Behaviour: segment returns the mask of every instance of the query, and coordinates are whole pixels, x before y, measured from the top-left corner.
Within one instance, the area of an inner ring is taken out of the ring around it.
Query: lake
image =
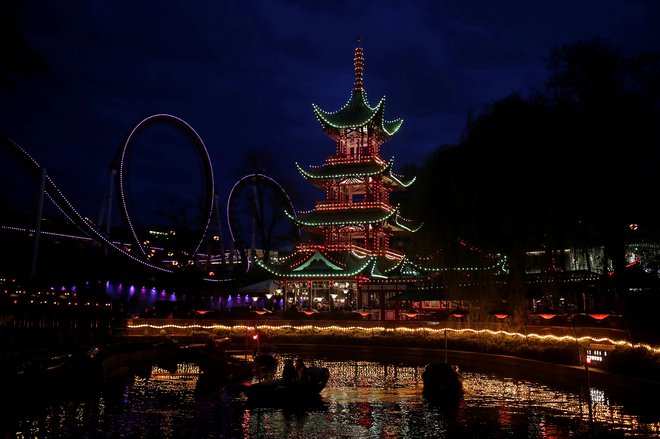
[[[201,386],[198,366],[186,363],[179,364],[176,374],[154,367],[149,377],[136,376],[102,390],[91,392],[79,391],[48,400],[24,395],[12,405],[13,396],[6,396],[0,429],[9,437],[217,438],[437,438],[450,437],[483,438],[525,437],[536,438],[611,437],[660,437],[660,410],[656,403],[635,404],[635,397],[628,404],[606,389],[596,387],[568,389],[523,379],[476,371],[464,371],[465,396],[459,404],[445,407],[428,404],[422,396],[422,366],[374,361],[336,360],[305,357],[307,364],[330,368],[330,377],[319,404],[313,407],[249,407],[238,388],[231,386]],[[281,354],[280,358],[293,358],[293,355]]]

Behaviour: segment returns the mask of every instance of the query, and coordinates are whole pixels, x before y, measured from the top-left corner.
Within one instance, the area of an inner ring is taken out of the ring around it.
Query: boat
[[[426,400],[433,403],[446,403],[460,400],[464,393],[462,376],[457,366],[447,363],[436,361],[426,365],[422,374],[423,386],[423,395]]]
[[[273,405],[309,404],[320,400],[320,394],[327,384],[330,375],[328,368],[315,367],[313,366],[306,368],[307,380],[303,383],[281,379],[272,380],[254,383],[244,384],[242,389],[249,403]]]

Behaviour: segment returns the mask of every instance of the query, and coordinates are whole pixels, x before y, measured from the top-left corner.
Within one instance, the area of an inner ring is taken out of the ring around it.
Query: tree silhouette
[[[616,282],[625,265],[624,243],[629,224],[636,223],[649,232],[659,223],[651,204],[660,191],[654,175],[657,169],[660,132],[660,61],[658,54],[626,55],[600,39],[557,47],[548,58],[549,75],[546,88],[527,97],[515,93],[494,103],[469,122],[458,145],[439,148],[420,171],[418,187],[413,193],[413,204],[417,215],[426,221],[425,228],[418,234],[417,249],[423,251],[461,237],[491,251],[508,254],[510,267],[510,299],[519,303],[524,295],[525,251],[546,249],[551,258],[561,258],[565,247],[604,246],[614,269],[612,293],[622,286]]]

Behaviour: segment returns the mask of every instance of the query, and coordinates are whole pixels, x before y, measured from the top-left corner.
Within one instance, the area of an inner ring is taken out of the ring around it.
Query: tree
[[[510,297],[517,302],[522,298],[526,251],[542,249],[553,250],[577,245],[604,246],[614,268],[615,281],[624,268],[624,241],[628,224],[636,223],[649,228],[659,223],[650,201],[658,198],[659,186],[654,177],[657,168],[660,136],[660,57],[656,54],[626,55],[599,39],[560,47],[552,51],[548,61],[549,78],[545,90],[533,93],[529,97],[513,94],[492,104],[469,122],[458,145],[439,148],[420,171],[418,187],[413,193],[416,214],[425,220],[427,226],[419,233],[418,250],[428,250],[429,244],[440,246],[458,236],[494,252],[503,252],[509,256],[510,272]],[[559,257],[563,252],[549,252]]]
[[[550,75],[547,84],[547,94],[557,112],[564,119],[563,126],[575,133],[565,145],[572,151],[580,151],[578,164],[582,173],[582,185],[599,188],[581,204],[574,203],[576,209],[598,236],[613,267],[614,290],[621,290],[620,280],[625,267],[625,240],[630,223],[641,224],[648,234],[659,222],[651,201],[658,198],[659,186],[655,177],[660,149],[660,53],[627,55],[607,42],[599,39],[557,47],[551,54],[548,63]]]

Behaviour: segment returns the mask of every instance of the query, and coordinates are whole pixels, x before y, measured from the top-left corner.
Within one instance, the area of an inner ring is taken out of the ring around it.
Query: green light
[[[385,97],[382,98],[375,107],[371,107],[368,103],[365,90],[359,90],[358,94],[352,91],[349,99],[343,107],[334,112],[328,112],[323,110],[315,104],[312,104],[314,113],[321,124],[324,128],[328,126],[340,130],[344,129],[359,128],[365,126],[377,117],[379,122],[379,127],[386,135],[391,136],[397,132],[403,123],[403,119],[396,119],[392,121],[386,121],[383,116],[384,115]],[[336,115],[340,118],[346,110],[347,112],[349,107],[354,108],[361,108],[365,114],[362,118],[354,121],[350,121],[345,124],[340,124],[331,120],[331,116]],[[384,125],[389,124],[389,128]]]
[[[318,251],[311,256],[306,262],[299,266],[293,269],[293,271],[301,271],[308,267],[312,262],[317,261],[321,261],[327,266],[333,270],[343,270],[343,268],[336,265],[331,262],[326,258]]]

